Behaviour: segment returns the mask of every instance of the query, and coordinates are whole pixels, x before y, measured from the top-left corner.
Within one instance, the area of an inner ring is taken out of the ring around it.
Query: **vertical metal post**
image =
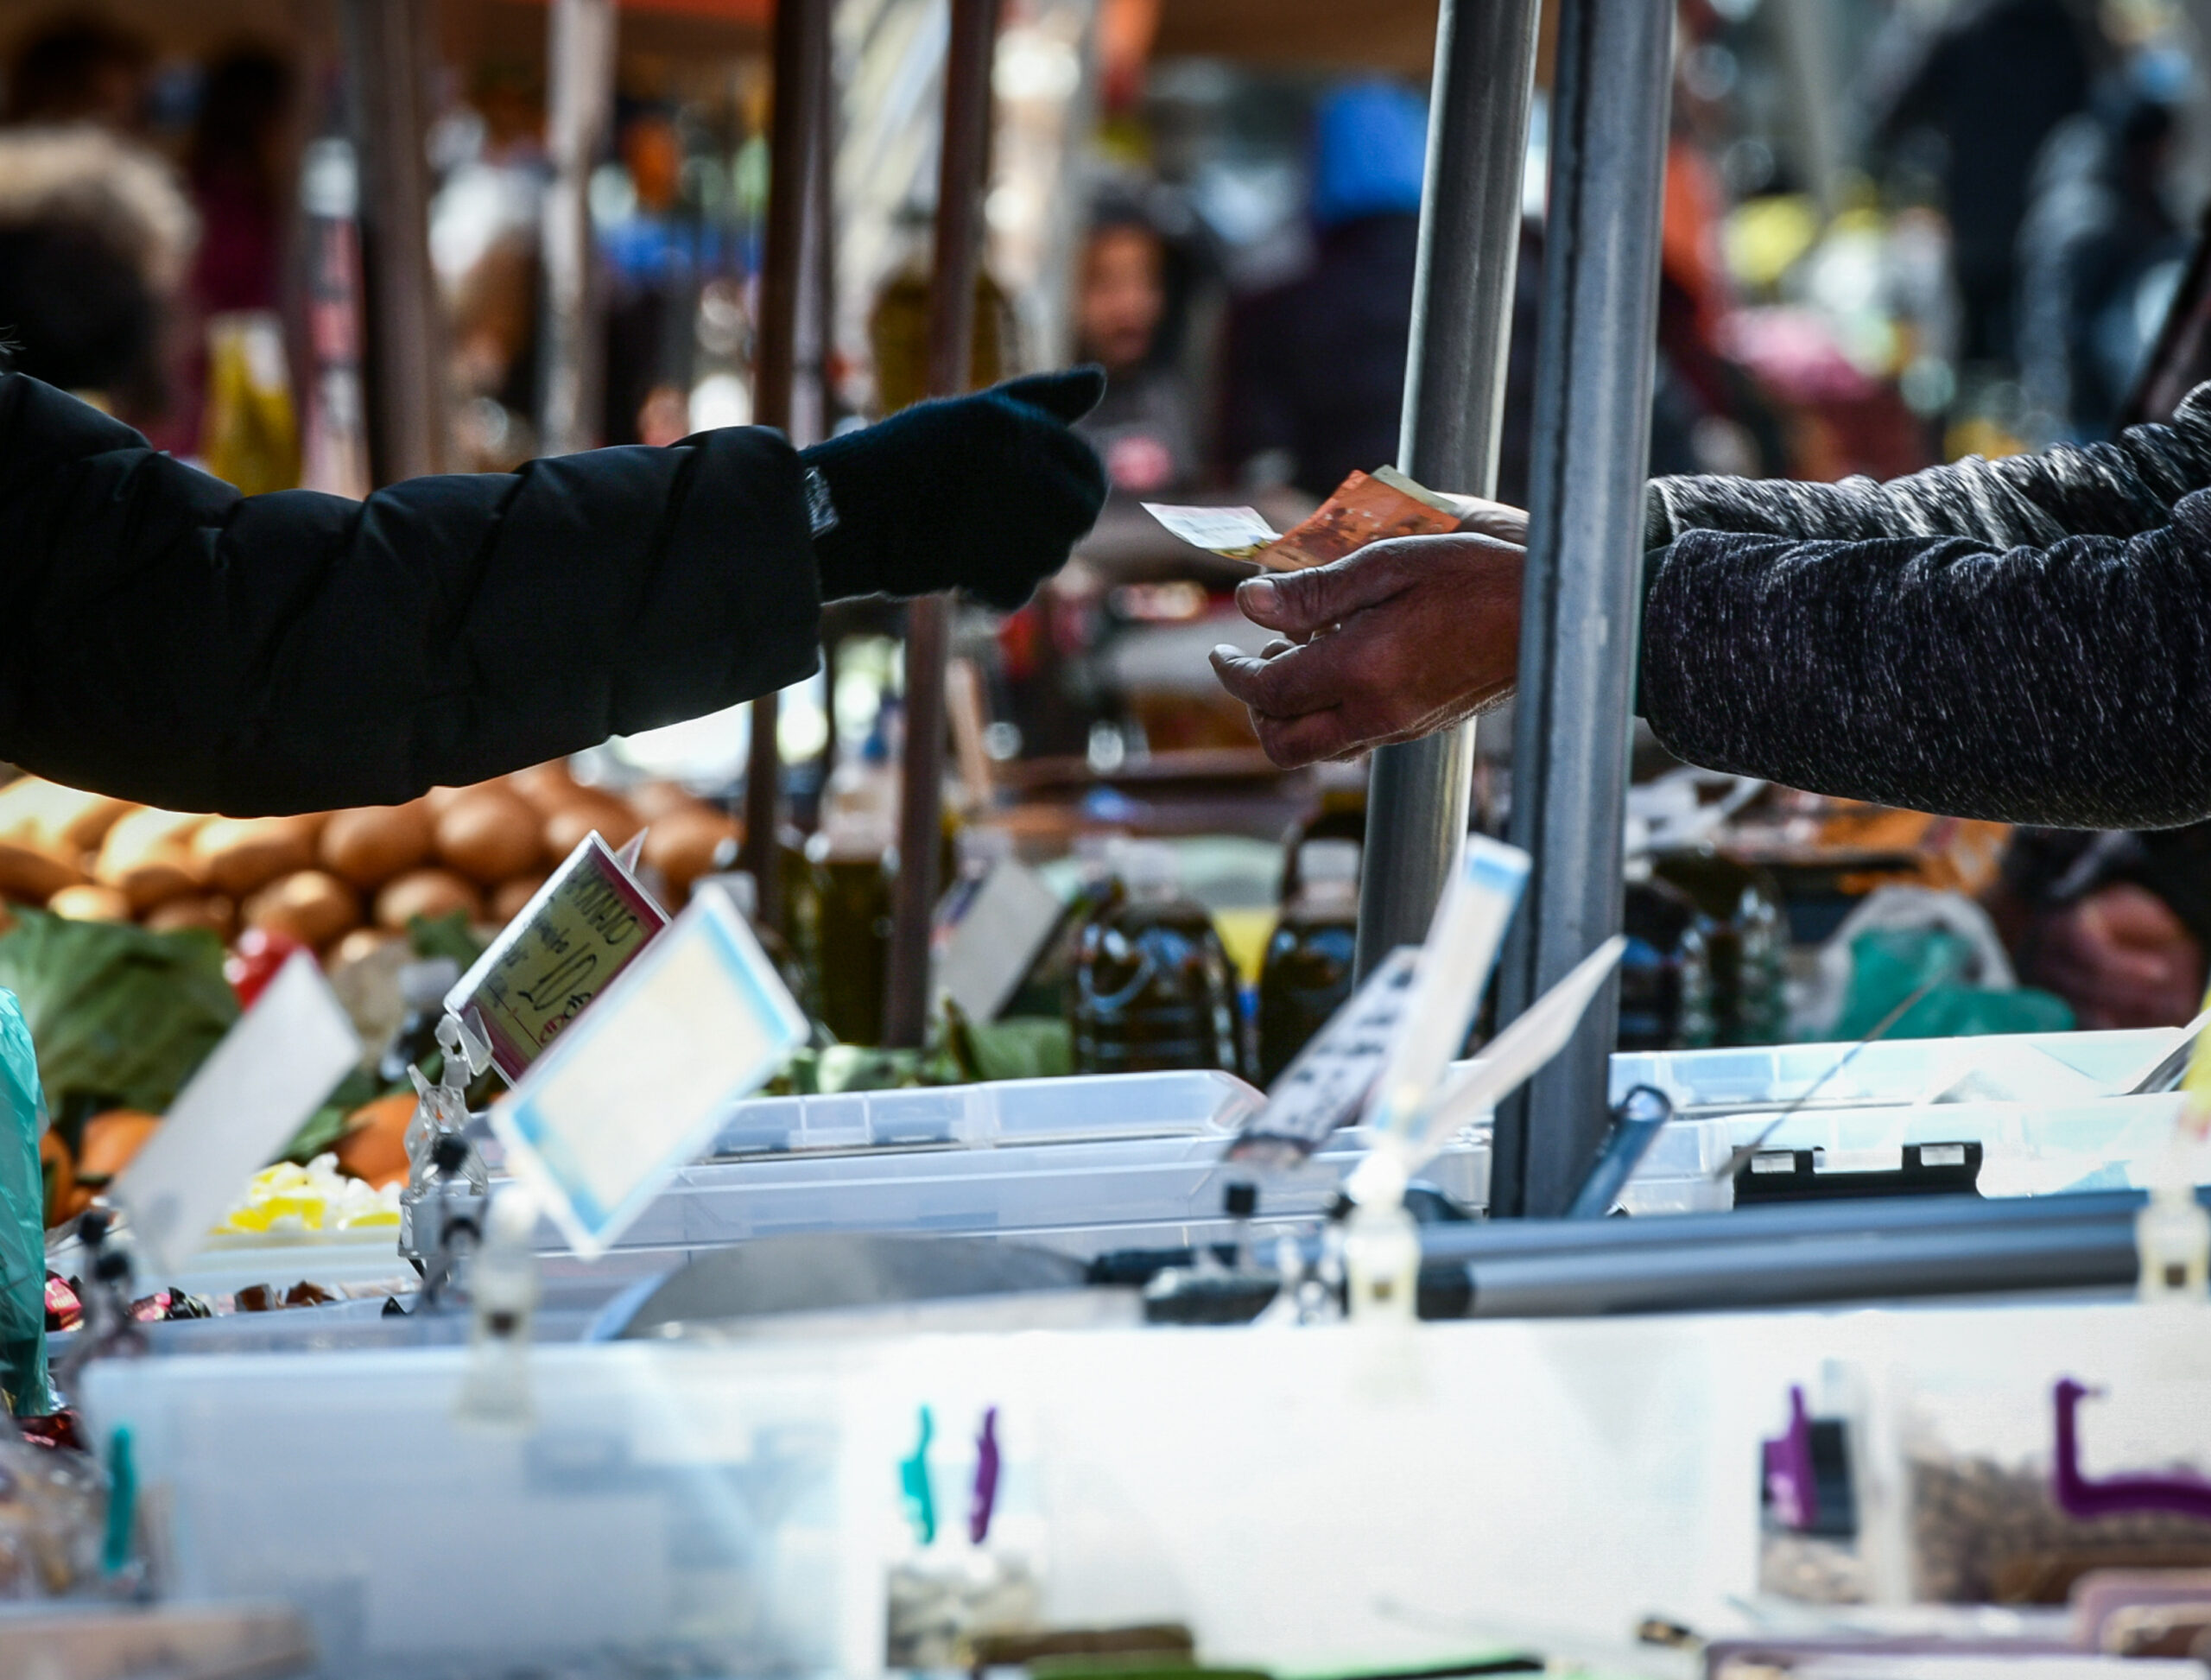
[[[1655,336],[1673,8],[1663,0],[1565,0],[1561,23],[1531,472],[1530,542],[1524,581],[1511,829],[1512,840],[1535,857],[1535,872],[1500,973],[1502,1018],[1511,1019],[1621,924],[1624,808],[1640,605],[1640,550]],[[1606,1125],[1607,1059],[1616,1032],[1617,991],[1609,984],[1568,1049],[1497,1121],[1492,1213],[1543,1217],[1562,1213]]]
[[[1505,384],[1539,0],[1443,0],[1440,14],[1399,457],[1403,471],[1435,488],[1486,496],[1493,493]],[[1423,939],[1448,867],[1466,833],[1474,726],[1472,721],[1422,740],[1376,751],[1370,772],[1368,864],[1363,872],[1356,965],[1362,976],[1397,946]]]
[[[542,453],[556,456],[589,448],[599,443],[605,343],[588,201],[589,179],[605,143],[612,113],[616,64],[614,0],[553,0],[548,9],[548,149],[554,174],[545,203],[542,249],[546,317],[539,429]]]
[[[440,470],[445,454],[446,408],[439,315],[428,249],[428,167],[425,147],[429,118],[429,75],[436,40],[436,0],[344,0],[344,26],[358,162],[367,349],[365,377],[371,477],[381,485]]]
[[[998,0],[952,0],[934,257],[928,301],[928,381],[930,396],[953,395],[966,388],[972,363],[976,285],[981,254],[983,198],[989,148],[991,63],[998,23]],[[909,605],[905,655],[906,706],[899,839],[884,1036],[888,1046],[920,1046],[927,1023],[931,918],[937,893],[946,722],[945,669],[948,643],[947,602],[931,595]]]
[[[782,0],[776,10],[773,42],[773,98],[770,123],[770,180],[754,373],[754,412],[757,422],[792,431],[800,320],[810,291],[806,263],[809,252],[818,263],[829,234],[826,225],[808,235],[818,194],[814,174],[824,167],[820,136],[829,79],[829,0]],[[751,714],[742,865],[755,876],[759,913],[768,926],[781,925],[783,894],[778,847],[780,820],[779,695],[771,692],[754,699]]]

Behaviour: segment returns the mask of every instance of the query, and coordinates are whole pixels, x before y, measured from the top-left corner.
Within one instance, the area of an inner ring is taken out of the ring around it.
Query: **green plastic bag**
[[[2030,988],[2003,990],[1975,987],[1955,977],[1967,972],[1973,954],[1967,941],[1944,929],[1892,928],[1864,931],[1851,941],[1852,967],[1845,1005],[1833,1034],[1838,1041],[1854,1041],[1871,1032],[1892,1010],[1923,986],[1926,992],[1890,1027],[1885,1037],[1900,1039],[2069,1030],[2075,1024],[2070,1006],[2052,993]]]
[[[0,1075],[4,1075],[5,1124],[0,1130],[0,1386],[15,1417],[48,1416],[60,1408],[48,1379],[45,1329],[44,1190],[39,1150],[47,1115],[31,1036],[15,993],[0,988]]]

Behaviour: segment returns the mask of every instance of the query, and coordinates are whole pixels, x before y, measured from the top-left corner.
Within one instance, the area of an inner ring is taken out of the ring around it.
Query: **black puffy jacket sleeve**
[[[761,428],[711,431],[669,448],[618,447],[530,463],[514,473],[424,477],[390,486],[360,502],[303,491],[250,497],[153,450],[130,428],[29,377],[0,374],[0,757],[60,782],[178,809],[268,814],[403,801],[435,784],[465,783],[731,704],[796,682],[815,669],[820,602],[798,455],[778,433]]]
[[[1657,480],[1649,492],[1649,536],[1661,546],[1646,559],[1638,706],[1661,742],[1682,759],[1829,794],[1953,815],[2058,827],[2151,829],[2211,815],[2211,385],[2195,392],[2169,425],[2133,428],[2113,443],[1935,468],[1885,485],[1861,479],[1831,486],[1707,479]]]

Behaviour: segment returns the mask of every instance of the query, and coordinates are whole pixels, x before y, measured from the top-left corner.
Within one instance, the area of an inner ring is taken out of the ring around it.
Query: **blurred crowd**
[[[1828,479],[2106,436],[2138,413],[2141,372],[2188,266],[2211,177],[2203,38],[2182,0],[1680,0],[1650,469]],[[1412,79],[1165,60],[1108,66],[1089,88],[1023,73],[1096,118],[1059,166],[1062,260],[984,277],[975,375],[985,380],[1067,352],[1107,368],[1110,394],[1086,424],[1117,491],[1099,541],[1029,609],[961,632],[985,681],[994,758],[1072,757],[1108,769],[1135,751],[1249,745],[1239,711],[1192,687],[1146,706],[1141,647],[1226,633],[1229,575],[1142,537],[1138,499],[1252,500],[1286,518],[1396,453],[1426,135],[1425,93]],[[23,11],[0,40],[0,310],[12,365],[89,397],[244,488],[365,489],[360,407],[361,288],[342,77],[277,43],[244,40],[187,60],[92,11]],[[605,320],[600,440],[653,444],[746,419],[766,178],[767,68],[758,43],[738,62],[661,86],[624,86],[589,194]],[[445,66],[433,134],[429,246],[449,336],[452,466],[504,469],[537,448],[545,141],[543,64],[511,54]],[[2023,966],[2102,1025],[2190,1013],[2211,947],[2210,841],[2189,835],[2017,838],[1999,908]],[[917,394],[928,210],[910,195],[871,243],[872,272],[840,269],[855,244],[843,222],[827,338],[818,369],[820,428],[860,423]],[[1524,206],[1498,495],[1524,499],[1543,244],[1543,96]],[[814,697],[786,708],[787,743],[858,751],[896,675],[881,640],[852,650]],[[1108,36],[1144,7],[1107,3]],[[1022,64],[1055,66],[1032,32]]]

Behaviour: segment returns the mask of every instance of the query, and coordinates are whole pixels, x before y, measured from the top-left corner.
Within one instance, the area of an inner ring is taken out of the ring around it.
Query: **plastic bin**
[[[1785,1106],[1812,1093],[1808,1110],[1877,1104],[1912,1105],[1963,1100],[2075,1102],[2119,1095],[2177,1041],[2180,1029],[1882,1041],[1859,1048],[1846,1043],[1616,1055],[1611,1060],[1610,1090],[1615,1102],[1636,1085],[1649,1085],[1664,1093],[1682,1114]]]
[[[692,1363],[621,1347],[537,1348],[532,1354],[533,1426],[523,1431],[466,1425],[453,1412],[466,1354],[462,1350],[239,1356],[98,1363],[86,1373],[88,1411],[100,1434],[127,1423],[151,1519],[162,1533],[157,1579],[164,1597],[276,1599],[297,1607],[312,1623],[323,1675],[358,1680],[470,1675],[826,1672],[873,1669],[865,1621],[872,1590],[853,1576],[858,1553],[839,1544],[845,1428],[834,1373],[821,1364],[753,1360],[741,1382],[691,1380]]]
[[[1232,1132],[1264,1104],[1264,1094],[1231,1074],[1213,1070],[1179,1070],[1112,1075],[1010,1081],[943,1087],[762,1099],[739,1105],[708,1152],[713,1157],[814,1151],[939,1144],[975,1146],[1162,1137],[1216,1136]]]

